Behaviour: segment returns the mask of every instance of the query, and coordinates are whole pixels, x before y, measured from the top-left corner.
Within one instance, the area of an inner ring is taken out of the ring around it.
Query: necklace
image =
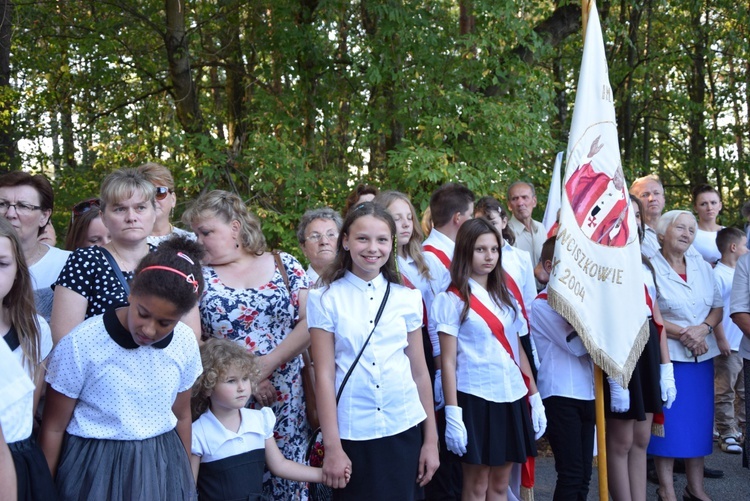
[[[116,246],[115,246],[114,242],[110,241],[109,245],[110,244],[122,271],[134,271],[137,266],[132,266],[129,261],[125,260],[122,256],[118,251]]]

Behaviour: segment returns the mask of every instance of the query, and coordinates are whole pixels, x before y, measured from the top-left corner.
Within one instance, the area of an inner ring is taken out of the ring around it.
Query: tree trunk
[[[706,158],[706,142],[704,125],[705,99],[706,86],[705,82],[706,62],[706,40],[705,27],[701,21],[703,14],[703,9],[696,9],[691,14],[691,23],[694,40],[692,62],[689,75],[688,90],[690,105],[688,112],[689,155],[687,162],[687,175],[691,186],[696,186],[707,182],[706,168],[705,164]]]
[[[166,22],[166,30],[164,38],[169,64],[169,73],[172,86],[171,93],[175,102],[176,114],[181,125],[186,132],[198,134],[204,132],[204,128],[202,116],[198,101],[198,96],[195,83],[192,78],[190,66],[190,57],[185,22],[185,12],[186,6],[183,0],[165,0]]]
[[[14,3],[9,0],[0,0],[0,118],[0,163],[0,172],[6,172],[11,170],[15,154],[15,144],[13,127],[11,117],[13,105],[13,100],[11,96],[10,79],[11,72],[10,65],[10,52],[13,26],[11,21],[14,17]]]

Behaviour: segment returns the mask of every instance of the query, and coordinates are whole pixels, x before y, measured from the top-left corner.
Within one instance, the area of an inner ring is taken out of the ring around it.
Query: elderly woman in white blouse
[[[677,500],[673,482],[674,458],[685,458],[687,479],[688,483],[682,498],[686,500],[710,500],[703,487],[704,456],[712,453],[713,403],[714,399],[713,374],[713,357],[728,346],[722,333],[714,333],[714,327],[722,321],[722,297],[715,283],[711,267],[696,253],[687,253],[696,236],[697,224],[695,217],[688,211],[676,210],[667,212],[660,218],[656,229],[661,248],[651,259],[655,271],[658,303],[664,322],[679,397],[670,409],[664,409],[665,437],[652,437],[648,450],[655,458],[655,463],[660,482],[657,492],[659,499]]]

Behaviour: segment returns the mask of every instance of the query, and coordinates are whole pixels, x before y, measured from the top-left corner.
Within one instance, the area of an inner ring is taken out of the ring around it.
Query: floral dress
[[[276,269],[273,276],[269,282],[257,288],[237,289],[225,285],[212,267],[204,267],[205,290],[200,301],[202,332],[213,337],[230,339],[245,346],[248,351],[258,355],[264,355],[272,351],[292,330],[299,319],[299,290],[309,288],[309,280],[301,264],[289,254],[280,253],[285,270]],[[301,371],[303,365],[301,355],[276,369],[270,379],[277,392],[277,401],[272,407],[276,416],[274,433],[278,446],[285,457],[297,462],[303,462],[311,429],[306,418]],[[285,480],[271,475],[267,471],[264,486],[264,495],[275,500],[306,500],[309,494],[305,483]],[[251,398],[247,406],[254,409],[263,407]],[[281,273],[287,273],[289,284],[288,290]]]

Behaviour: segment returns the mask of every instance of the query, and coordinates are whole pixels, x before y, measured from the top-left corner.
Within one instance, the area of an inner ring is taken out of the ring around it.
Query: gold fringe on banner
[[[593,361],[598,366],[609,376],[618,382],[623,388],[627,388],[637,362],[648,341],[650,333],[647,319],[645,319],[636,338],[630,353],[622,370],[603,349],[594,343],[590,330],[590,326],[583,323],[576,310],[567,299],[567,298],[553,289],[548,289],[548,302],[550,306],[568,321],[575,329]]]
[[[529,488],[521,486],[520,492],[521,500],[522,501],[534,501],[534,492],[533,487]]]

